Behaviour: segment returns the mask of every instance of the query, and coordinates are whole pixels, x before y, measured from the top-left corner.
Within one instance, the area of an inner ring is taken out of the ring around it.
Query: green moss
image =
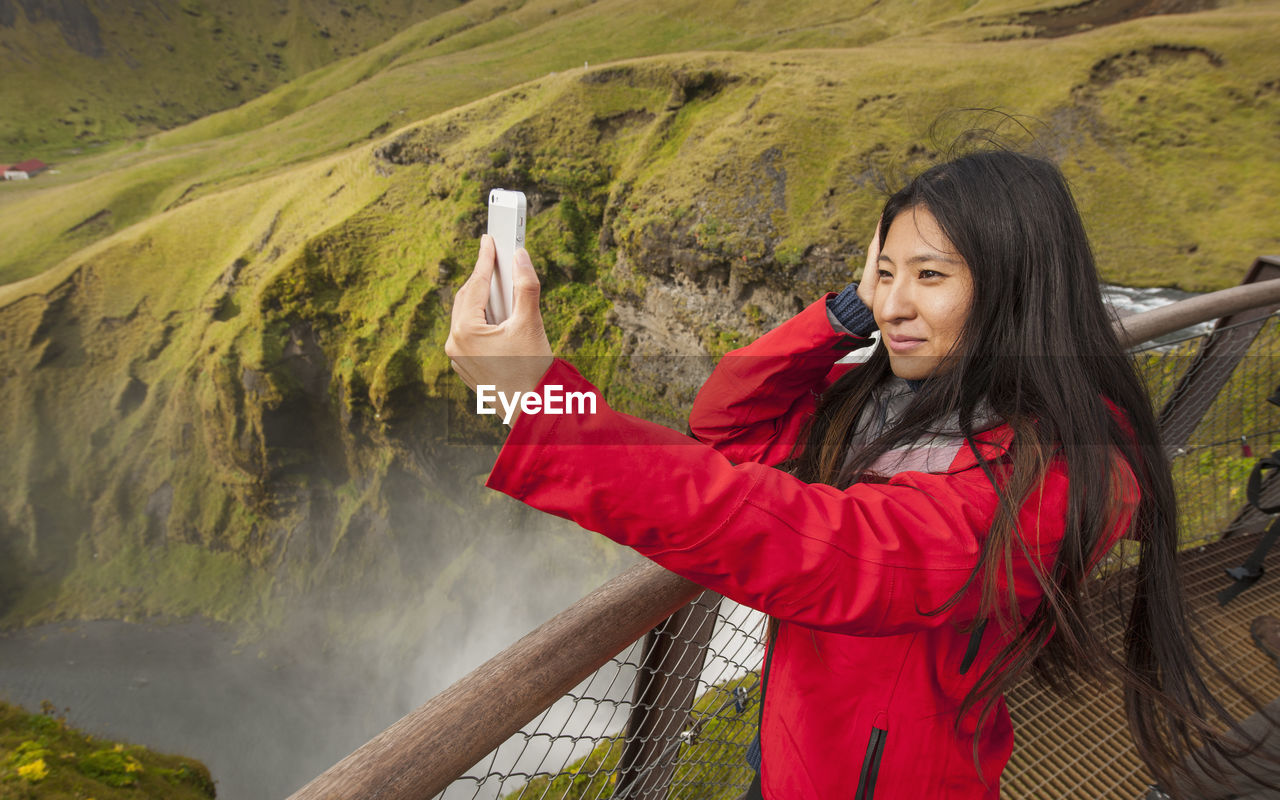
[[[77,759],[76,767],[83,775],[93,778],[106,785],[118,788],[136,786],[139,777],[146,769],[134,758],[122,750],[105,749],[94,751]]]
[[[578,283],[567,283],[552,288],[543,295],[542,312],[543,320],[553,352],[576,358],[587,364],[602,363],[619,352],[622,334],[618,328],[607,326],[606,319],[612,304],[597,286]],[[590,379],[598,378],[607,386],[608,374],[598,374]]]
[[[42,714],[31,714],[16,706],[0,702],[0,795],[17,800],[37,800],[93,796],[102,800],[140,800],[144,798],[165,798],[169,800],[191,800],[215,797],[214,783],[207,768],[195,760],[157,753],[146,748],[96,739],[68,726],[48,703]]]
[[[11,110],[0,121],[0,162],[11,164],[17,155],[62,160],[69,149],[78,151],[109,142],[149,135],[242,103],[351,52],[380,44],[405,26],[450,9],[455,3],[439,0],[395,8],[385,5],[375,13],[342,14],[337,7],[307,6],[281,13],[254,3],[225,2],[212,9],[184,3],[183,13],[168,14],[149,9],[94,8],[92,19],[105,52],[93,56],[72,50],[68,33],[86,21],[60,19],[57,11],[28,19],[19,8],[15,22],[0,29],[0,44],[48,58],[21,57],[8,66],[13,83],[0,89],[0,97]],[[269,32],[295,29],[325,32],[323,36],[273,37]]]
[[[27,622],[49,621],[71,617],[114,618],[135,621],[159,616],[180,617],[197,615],[224,622],[262,621],[272,580],[267,572],[256,568],[240,553],[205,549],[209,545],[175,542],[159,547],[126,543],[119,552],[78,563],[60,583],[54,601],[28,617]]]
[[[717,358],[731,351],[745,346],[749,341],[741,331],[726,329],[714,323],[705,326],[699,331],[703,346],[711,356]]]
[[[759,681],[758,676],[752,674],[736,680],[713,686],[695,699],[691,717],[698,735],[685,738],[673,756],[676,766],[671,782],[671,797],[683,800],[735,800],[750,783],[752,772],[745,760],[745,752],[757,730],[758,713],[752,705],[740,707],[734,703],[734,691],[740,689],[752,694]],[[536,777],[517,790],[504,795],[504,800],[535,797],[545,797],[566,800],[613,797],[619,775],[618,768],[624,745],[621,734],[603,738],[589,754],[568,765],[557,775]]]

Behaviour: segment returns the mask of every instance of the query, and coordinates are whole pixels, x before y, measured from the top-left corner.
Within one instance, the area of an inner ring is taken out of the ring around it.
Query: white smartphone
[[[525,244],[526,198],[523,192],[500,189],[490,190],[488,205],[488,234],[494,238],[497,254],[497,268],[495,278],[490,284],[490,296],[486,311],[487,322],[494,325],[499,324],[511,315],[513,308],[513,286],[514,252]]]

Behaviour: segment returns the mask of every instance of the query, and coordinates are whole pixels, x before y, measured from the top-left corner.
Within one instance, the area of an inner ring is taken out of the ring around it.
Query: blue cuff
[[[857,283],[851,283],[839,293],[828,300],[827,307],[841,324],[852,334],[863,337],[869,336],[876,327],[873,314],[857,294]]]

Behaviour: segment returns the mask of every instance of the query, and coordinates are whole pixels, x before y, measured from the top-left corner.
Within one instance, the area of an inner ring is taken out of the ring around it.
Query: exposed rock
[[[64,235],[70,235],[90,231],[99,233],[110,230],[112,213],[110,209],[102,209],[94,214],[66,230]]]
[[[131,377],[121,392],[116,403],[116,410],[122,416],[127,416],[137,409],[145,401],[148,391],[147,384],[135,377]]]
[[[1014,19],[1015,23],[1033,26],[1037,37],[1054,38],[1143,17],[1165,14],[1186,13],[1215,8],[1219,5],[1218,0],[1085,0],[1074,4],[1054,7],[1017,15]]]
[[[84,0],[61,0],[55,3],[41,2],[34,0],[16,0],[28,22],[35,24],[47,19],[55,23],[69,46],[78,53],[100,59],[105,53],[98,20]],[[16,22],[16,9],[13,0],[0,0],[0,26],[13,27]]]
[[[427,164],[439,162],[440,156],[435,148],[424,142],[412,133],[397,138],[378,148],[374,152],[375,157],[397,165],[407,165],[417,163]]]
[[[1089,84],[1096,87],[1106,86],[1122,78],[1135,77],[1147,74],[1152,68],[1160,65],[1180,62],[1196,56],[1202,57],[1209,66],[1218,67],[1223,66],[1223,59],[1221,55],[1199,46],[1171,44],[1161,44],[1138,50],[1132,50],[1110,56],[1095,63],[1090,71]]]
[[[162,529],[166,526],[172,508],[174,491],[171,483],[166,481],[148,497],[145,511],[149,518]]]

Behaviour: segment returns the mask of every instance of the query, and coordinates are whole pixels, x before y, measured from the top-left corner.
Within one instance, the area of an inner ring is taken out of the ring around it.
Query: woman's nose
[[[879,287],[878,292],[885,293],[880,315],[884,319],[888,320],[910,318],[914,313],[914,307],[911,288],[908,281],[904,279],[895,279],[886,286]]]

